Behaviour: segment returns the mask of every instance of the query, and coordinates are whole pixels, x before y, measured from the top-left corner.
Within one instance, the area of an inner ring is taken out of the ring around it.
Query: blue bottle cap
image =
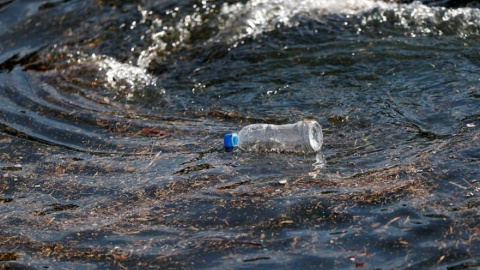
[[[237,146],[238,144],[238,137],[237,133],[229,133],[224,135],[224,144],[226,148],[232,148]]]

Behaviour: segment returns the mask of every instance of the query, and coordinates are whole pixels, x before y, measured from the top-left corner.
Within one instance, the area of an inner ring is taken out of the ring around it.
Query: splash
[[[93,84],[97,84],[102,85],[116,94],[115,98],[124,98],[128,101],[133,99],[136,94],[141,96],[146,88],[157,86],[158,78],[148,73],[145,68],[137,66],[132,63],[122,63],[113,57],[105,55],[89,54],[82,51],[77,51],[74,53],[66,53],[67,58],[66,62],[73,67],[69,72],[82,72],[84,78],[91,78]],[[166,91],[162,88],[159,93],[163,95]],[[59,53],[63,52],[64,48],[58,48]]]
[[[120,90],[124,90],[128,88],[133,90],[142,88],[146,86],[156,86],[157,78],[147,73],[145,69],[129,64],[119,62],[113,58],[109,57],[104,59],[99,59],[98,64],[101,71],[105,71],[106,78],[106,82],[110,87],[115,88]]]

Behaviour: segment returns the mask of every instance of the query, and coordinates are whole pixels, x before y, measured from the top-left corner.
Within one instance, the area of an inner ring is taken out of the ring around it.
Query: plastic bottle
[[[229,133],[224,136],[224,144],[227,150],[236,147],[244,151],[260,151],[283,152],[306,154],[318,153],[322,147],[323,141],[323,135],[321,127],[315,120],[304,120],[293,124],[280,125],[266,124],[254,124],[246,126],[237,133]]]

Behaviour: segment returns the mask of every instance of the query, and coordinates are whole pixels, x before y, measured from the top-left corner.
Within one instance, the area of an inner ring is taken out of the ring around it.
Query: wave
[[[193,74],[205,67],[204,62],[222,58],[231,50],[244,43],[275,35],[288,39],[298,41],[296,35],[307,34],[302,42],[321,42],[325,38],[343,38],[347,41],[359,38],[379,38],[392,37],[405,38],[423,36],[448,36],[461,39],[480,36],[480,9],[467,7],[451,8],[429,6],[417,1],[409,4],[372,0],[349,0],[345,1],[325,0],[304,0],[299,2],[292,0],[251,0],[233,3],[224,3],[205,1],[193,1],[168,9],[155,2],[139,8],[140,18],[136,15],[118,22],[118,25],[136,47],[126,56],[85,53],[85,55],[72,55],[72,62],[93,68],[98,74],[96,81],[115,93],[113,99],[133,102],[145,100],[148,95],[155,92],[155,100],[166,100],[162,104],[171,102],[168,99],[170,88],[178,86],[177,79],[187,74]],[[193,80],[188,86],[194,92],[197,81]],[[181,96],[183,92],[178,92],[174,93]]]
[[[480,9],[466,7],[453,9],[442,7],[433,7],[425,5],[418,1],[408,4],[370,0],[350,0],[346,1],[326,0],[305,0],[301,1],[289,0],[253,0],[243,3],[225,3],[219,7],[212,4],[211,8],[197,9],[193,12],[174,20],[151,18],[151,25],[146,34],[151,42],[150,46],[142,52],[137,62],[139,66],[146,67],[156,60],[163,58],[173,52],[186,48],[198,42],[211,44],[218,42],[224,43],[231,47],[235,47],[246,38],[255,38],[261,35],[280,29],[297,27],[308,21],[323,23],[329,23],[333,16],[335,22],[342,25],[342,30],[351,31],[358,34],[377,35],[423,36],[428,35],[453,35],[463,38],[480,35]],[[151,12],[143,11],[144,16],[143,21],[148,21],[150,16],[154,16]],[[177,14],[173,11],[166,11],[166,15]]]

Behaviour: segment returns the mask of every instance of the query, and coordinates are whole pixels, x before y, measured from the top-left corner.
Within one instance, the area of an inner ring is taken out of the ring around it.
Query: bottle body
[[[236,146],[244,151],[251,151],[260,152],[264,151],[271,152],[285,152],[306,154],[317,153],[320,151],[323,143],[323,135],[321,127],[316,121],[310,120],[304,120],[293,124],[280,125],[264,124],[255,124],[246,126],[239,131],[238,134],[233,134]]]

